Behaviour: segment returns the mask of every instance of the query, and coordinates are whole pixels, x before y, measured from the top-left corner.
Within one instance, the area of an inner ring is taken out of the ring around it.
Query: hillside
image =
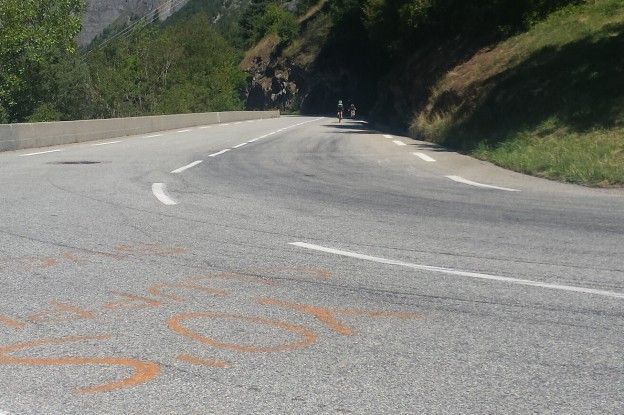
[[[94,39],[112,25],[116,23],[120,25],[149,13],[157,11],[157,15],[149,14],[150,18],[156,18],[164,20],[183,7],[188,0],[87,0],[84,15],[82,20],[83,24],[82,29],[77,40],[79,45],[86,46]]]
[[[624,3],[618,0],[563,1],[537,2],[535,7],[515,10],[498,6],[448,2],[454,9],[432,6],[417,24],[401,15],[403,7],[383,5],[375,15],[370,8],[338,7],[349,1],[322,3],[301,23],[298,37],[285,47],[274,34],[265,38],[249,50],[241,65],[252,77],[247,106],[251,108],[277,107],[309,113],[330,113],[338,99],[355,102],[373,121],[409,131],[412,136],[442,144],[517,171],[580,184],[606,186],[624,184],[624,40]],[[473,13],[490,16],[485,21],[463,19]]]
[[[526,32],[479,51],[469,59],[453,68],[434,84],[425,104],[420,107],[411,125],[411,131],[414,136],[443,144],[517,171],[570,182],[606,186],[624,183],[624,44],[624,2],[610,0],[599,0],[566,8],[552,15]]]

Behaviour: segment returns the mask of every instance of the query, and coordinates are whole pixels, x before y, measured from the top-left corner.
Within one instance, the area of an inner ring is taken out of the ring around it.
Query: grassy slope
[[[416,117],[411,127],[414,136],[445,144],[507,168],[534,175],[587,185],[607,186],[624,184],[624,3],[620,0],[588,0],[581,5],[567,8],[552,15],[526,32],[480,52],[448,73],[434,86],[426,107]]]

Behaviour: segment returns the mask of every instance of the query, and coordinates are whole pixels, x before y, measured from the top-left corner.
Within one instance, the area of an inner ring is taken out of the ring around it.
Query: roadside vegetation
[[[624,185],[624,54],[624,3],[618,0],[595,0],[563,8],[524,32],[478,52],[468,60],[449,71],[435,84],[427,101],[411,125],[413,135],[458,149],[516,171],[569,182],[597,186]]]

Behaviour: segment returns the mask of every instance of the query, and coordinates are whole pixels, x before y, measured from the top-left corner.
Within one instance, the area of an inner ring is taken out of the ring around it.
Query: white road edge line
[[[393,143],[399,146],[404,146],[407,145],[403,142],[399,140],[394,140]]]
[[[477,187],[491,189],[506,191],[511,192],[520,192],[520,190],[516,189],[501,187],[490,185],[480,183],[468,180],[460,176],[445,176],[449,179],[456,182],[465,184]]]
[[[182,133],[189,132],[192,130],[190,129],[184,129],[182,130],[178,130],[177,133]]]
[[[233,147],[235,149],[242,147],[248,144],[248,142],[243,142],[245,143],[242,143]]]
[[[413,154],[423,160],[427,162],[436,162],[436,160],[426,154],[419,152],[414,152]]]
[[[101,146],[114,144],[122,142],[122,140],[117,140],[119,141],[113,141],[101,143],[93,144],[93,146]]]
[[[164,183],[154,183],[152,186],[152,191],[155,197],[162,203],[169,206],[173,205],[177,205],[177,202],[168,196],[165,192],[166,187]]]
[[[56,150],[51,150],[38,152],[30,153],[19,155],[19,157],[24,157],[38,155],[52,153],[62,151],[59,149],[54,149]]]
[[[160,137],[164,135],[160,133],[158,134],[154,134],[145,136],[145,138],[149,138]]]
[[[390,139],[395,138],[391,135],[385,134],[383,136],[386,138]]]
[[[203,162],[203,160],[198,160],[187,165],[179,168],[170,172],[173,174],[178,174],[195,166]]]
[[[414,269],[440,273],[450,275],[479,279],[504,282],[513,284],[530,286],[542,288],[598,295],[607,297],[624,299],[624,293],[601,290],[589,288],[556,284],[523,279],[471,272],[433,266],[423,265],[365,255],[347,251],[340,250],[302,242],[294,242],[289,244],[299,247],[323,252],[348,257],[385,264],[406,267]]]
[[[205,129],[212,128],[212,125],[206,125],[208,126],[204,126],[198,127],[201,129]]]
[[[229,151],[230,151],[230,149],[226,149],[221,151],[220,151],[216,153],[211,154],[207,157],[215,157],[219,155],[223,154]]]

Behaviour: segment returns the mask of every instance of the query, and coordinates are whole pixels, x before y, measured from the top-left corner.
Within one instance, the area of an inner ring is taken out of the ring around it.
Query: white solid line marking
[[[259,137],[248,141],[248,143],[252,143],[257,141],[265,137]]]
[[[152,186],[152,191],[155,197],[162,203],[166,205],[177,205],[177,202],[169,197],[165,192],[166,187],[164,183],[154,183]]]
[[[238,145],[233,147],[235,149],[242,147],[248,144],[249,143],[246,142],[242,143]]]
[[[203,162],[203,160],[198,160],[187,165],[172,171],[171,173],[173,174],[177,174],[182,172],[195,166]]]
[[[219,155],[223,154],[229,151],[230,151],[230,149],[227,149],[220,151],[216,153],[214,153],[208,156],[209,157],[215,157]]]
[[[383,136],[386,138],[390,139],[395,138],[391,135],[385,134]]]
[[[198,127],[201,129],[205,129],[212,128],[212,125],[206,125],[208,126],[204,126]]]
[[[163,134],[159,134],[161,133],[157,134],[154,134],[145,136],[145,138],[150,138],[159,137],[163,136]]]
[[[407,145],[403,142],[399,140],[394,140],[393,143],[399,146],[404,146]]]
[[[38,152],[23,154],[18,157],[21,157],[31,156],[38,155],[52,153],[62,151],[59,149],[54,149],[56,150],[51,150]]]
[[[92,145],[94,146],[101,146],[114,144],[122,142],[122,140],[117,140],[119,141],[113,141],[101,143],[95,144]]]
[[[406,267],[414,269],[440,273],[457,276],[479,279],[505,282],[515,284],[566,291],[576,292],[624,299],[624,293],[614,292],[582,287],[556,284],[487,274],[463,271],[447,268],[417,264],[354,253],[301,242],[295,242],[289,244],[299,247],[358,259],[391,265]]]
[[[506,191],[511,192],[520,192],[520,190],[516,189],[501,187],[490,185],[480,183],[468,180],[463,178],[459,176],[445,176],[448,178],[456,182],[465,184],[477,187],[491,189]]]
[[[418,157],[427,162],[435,162],[436,160],[429,156],[423,153],[419,152],[414,152],[413,154]]]
[[[182,130],[178,130],[177,133],[182,133],[189,132],[192,130],[190,129],[184,129]]]

